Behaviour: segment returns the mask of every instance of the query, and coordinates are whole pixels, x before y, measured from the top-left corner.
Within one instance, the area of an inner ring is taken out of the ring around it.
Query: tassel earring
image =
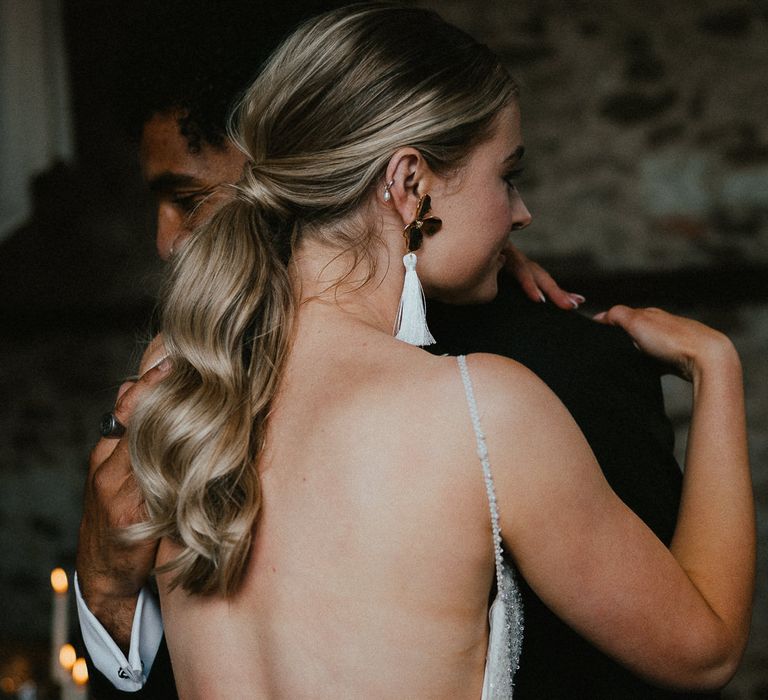
[[[422,346],[433,344],[436,342],[429,330],[426,321],[426,305],[423,290],[416,271],[417,257],[415,253],[421,246],[424,233],[431,236],[440,229],[442,222],[439,218],[427,215],[431,206],[430,195],[423,195],[419,201],[414,221],[406,226],[403,233],[406,245],[406,253],[403,259],[405,270],[404,284],[395,325],[395,338],[413,345]]]

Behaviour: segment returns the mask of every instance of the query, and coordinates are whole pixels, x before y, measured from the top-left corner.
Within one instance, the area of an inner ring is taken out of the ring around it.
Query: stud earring
[[[383,197],[384,202],[390,202],[392,197],[390,189],[394,183],[394,178],[391,181],[385,184],[384,192]]]

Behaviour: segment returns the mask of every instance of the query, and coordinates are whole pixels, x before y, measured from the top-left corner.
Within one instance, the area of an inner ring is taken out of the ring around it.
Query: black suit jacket
[[[515,285],[503,279],[498,298],[491,304],[461,307],[430,303],[429,325],[439,344],[429,349],[437,353],[462,354],[488,352],[513,358],[533,370],[561,399],[585,434],[612,488],[648,525],[666,545],[674,532],[681,489],[681,472],[672,454],[673,431],[664,411],[658,367],[639,352],[622,330],[598,324],[573,312],[562,312],[552,305],[529,302]],[[524,606],[525,630],[521,662],[515,685],[515,700],[581,699],[598,700],[689,698],[710,698],[718,695],[678,694],[651,687],[602,654],[555,617],[523,581],[521,586]],[[175,697],[169,657],[164,641],[145,686],[139,693],[119,693],[102,675],[92,669],[92,697],[99,699],[130,697],[138,699]]]

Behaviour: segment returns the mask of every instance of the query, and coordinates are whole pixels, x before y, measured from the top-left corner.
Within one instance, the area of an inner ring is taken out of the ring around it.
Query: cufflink
[[[143,683],[144,679],[143,674],[141,670],[135,669],[127,666],[125,667],[119,667],[117,673],[118,677],[124,680],[129,680],[138,683]]]

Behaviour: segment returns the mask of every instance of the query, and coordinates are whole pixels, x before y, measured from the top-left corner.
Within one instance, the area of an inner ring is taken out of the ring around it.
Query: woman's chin
[[[490,287],[480,292],[470,301],[464,303],[470,303],[479,304],[488,303],[494,300],[498,294],[498,284],[494,280],[494,284]]]

